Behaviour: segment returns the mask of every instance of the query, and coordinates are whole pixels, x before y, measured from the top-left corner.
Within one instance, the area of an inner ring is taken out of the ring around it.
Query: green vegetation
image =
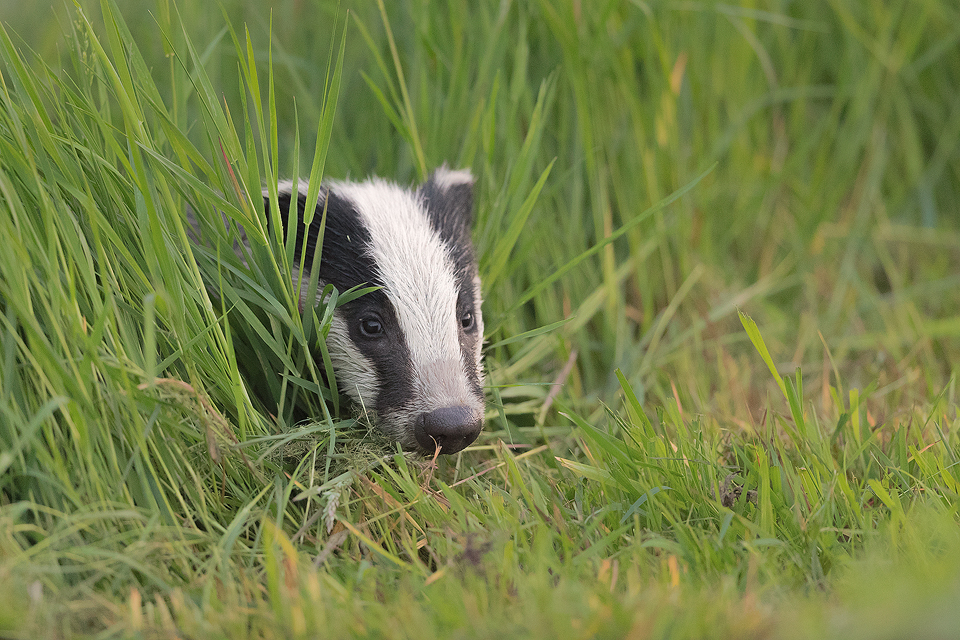
[[[105,0],[54,10],[43,3],[0,4],[0,620],[0,637],[316,637],[947,638],[960,630],[960,433],[956,379],[960,340],[960,8],[946,0],[787,3],[482,1],[348,2],[229,3]],[[490,412],[477,446],[437,463],[387,449],[338,407],[310,353],[329,322],[329,308],[301,317],[282,269],[294,251],[255,220],[259,187],[295,175],[316,189],[320,177],[377,174],[412,183],[444,160],[478,175],[478,240],[484,284]],[[229,247],[220,211],[252,234],[252,268],[214,247],[192,247],[184,229],[187,205]]]

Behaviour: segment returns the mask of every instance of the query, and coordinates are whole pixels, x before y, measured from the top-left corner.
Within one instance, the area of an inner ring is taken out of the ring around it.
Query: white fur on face
[[[330,357],[337,379],[338,386],[346,392],[355,403],[362,405],[373,402],[377,397],[380,382],[373,364],[357,349],[350,337],[346,323],[339,313],[335,312],[331,323],[331,327],[326,341]]]
[[[410,353],[415,388],[423,405],[421,411],[456,405],[476,407],[482,413],[482,405],[471,392],[464,367],[478,366],[476,362],[463,363],[459,339],[459,320],[456,307],[458,297],[454,265],[442,240],[430,224],[422,203],[414,193],[386,181],[375,179],[360,183],[331,183],[333,190],[354,203],[371,237],[371,256],[378,267],[384,292],[393,305]],[[448,175],[470,178],[468,172],[448,172]],[[437,375],[441,370],[445,379],[441,382]],[[477,309],[477,320],[482,323]],[[475,360],[479,359],[479,348]]]
[[[473,279],[474,297],[476,307],[475,312],[475,320],[477,327],[477,332],[478,338],[476,342],[474,357],[476,365],[478,379],[482,386],[484,379],[482,360],[482,345],[484,333],[484,327],[481,309],[482,300],[481,289],[481,281],[479,275],[475,275]]]

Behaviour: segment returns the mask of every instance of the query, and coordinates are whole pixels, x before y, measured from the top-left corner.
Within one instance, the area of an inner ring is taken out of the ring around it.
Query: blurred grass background
[[[3,362],[0,371],[0,577],[0,631],[19,637],[86,635],[216,637],[488,637],[495,634],[565,637],[950,637],[960,625],[956,371],[960,338],[960,8],[943,0],[875,2],[409,2],[117,2],[69,7],[4,3],[0,169],[5,245],[0,252]],[[388,177],[410,184],[444,161],[477,174],[477,239],[484,285],[491,409],[478,446],[438,466],[376,449],[321,403],[321,366],[303,355],[324,328],[324,315],[300,319],[274,261],[284,247],[264,234],[249,272],[231,257],[190,249],[181,224],[187,202],[209,219],[249,220],[249,196],[278,176]],[[224,305],[206,296],[203,282],[220,288]]]

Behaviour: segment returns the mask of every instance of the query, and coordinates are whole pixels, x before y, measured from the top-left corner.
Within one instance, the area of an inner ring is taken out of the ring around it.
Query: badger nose
[[[459,452],[474,441],[482,430],[482,416],[478,416],[475,412],[464,406],[452,406],[437,409],[420,415],[417,419],[414,432],[417,442],[425,452],[433,453],[439,445],[442,454],[451,454]]]

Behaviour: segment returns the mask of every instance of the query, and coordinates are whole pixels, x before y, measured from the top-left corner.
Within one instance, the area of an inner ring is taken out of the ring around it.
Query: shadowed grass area
[[[0,623],[0,635],[15,637],[760,637],[951,637],[960,625],[960,440],[955,365],[960,355],[960,10],[946,1],[732,5],[706,2],[383,2],[190,3],[107,1],[54,10],[39,4],[0,7]],[[336,301],[362,292],[341,292],[310,313],[300,314],[288,272],[295,248],[279,237],[279,206],[270,225],[259,219],[260,187],[293,176],[317,190],[321,177],[385,175],[410,184],[444,161],[478,175],[476,237],[484,283],[489,409],[484,434],[467,452],[435,462],[391,450],[339,404],[323,342]],[[187,207],[196,212],[209,243],[192,245],[185,228]],[[238,232],[223,219],[246,228],[251,249],[243,261],[231,250]]]

